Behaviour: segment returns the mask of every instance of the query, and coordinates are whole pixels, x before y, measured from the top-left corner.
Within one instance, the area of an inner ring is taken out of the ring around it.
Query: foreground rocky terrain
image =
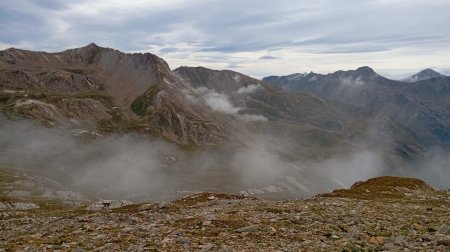
[[[3,209],[0,213],[0,251],[91,251],[244,251],[446,251],[450,251],[450,191],[437,191],[420,180],[395,177],[378,177],[367,181],[355,183],[349,190],[340,189],[305,200],[283,201],[266,201],[251,197],[212,193],[202,193],[189,196],[167,203],[146,203],[134,204],[123,201],[105,201],[79,206],[43,206],[35,209],[20,211],[12,209]]]

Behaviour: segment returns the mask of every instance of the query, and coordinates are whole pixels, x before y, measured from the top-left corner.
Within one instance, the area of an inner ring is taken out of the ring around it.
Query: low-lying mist
[[[92,198],[165,199],[179,197],[183,193],[189,193],[199,191],[218,191],[248,194],[277,199],[306,197],[340,187],[347,187],[356,181],[380,175],[401,175],[421,178],[435,187],[444,188],[450,187],[449,154],[437,149],[427,153],[419,164],[393,169],[384,162],[386,154],[379,148],[362,148],[350,154],[334,156],[323,160],[295,159],[295,150],[290,150],[288,142],[283,148],[274,148],[265,137],[259,137],[257,142],[247,143],[246,147],[226,146],[188,151],[176,145],[152,138],[146,135],[130,134],[110,135],[89,139],[77,135],[81,132],[58,128],[47,128],[26,120],[10,120],[0,117],[0,167],[25,170],[36,175],[50,178],[75,191],[81,192]],[[286,159],[286,153],[291,157]]]

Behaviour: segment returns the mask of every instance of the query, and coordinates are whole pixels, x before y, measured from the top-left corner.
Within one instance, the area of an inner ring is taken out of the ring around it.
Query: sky
[[[450,75],[450,0],[278,0],[78,0],[0,0],[0,50],[11,47],[52,52],[84,46],[92,42],[104,47],[109,47],[126,52],[149,52],[164,58],[173,69],[180,66],[202,66],[215,69],[229,69],[259,78],[271,75],[283,75],[301,72],[327,73],[342,70],[354,69],[360,66],[369,66],[379,73],[391,78],[401,78],[425,68],[432,68],[445,74]]]

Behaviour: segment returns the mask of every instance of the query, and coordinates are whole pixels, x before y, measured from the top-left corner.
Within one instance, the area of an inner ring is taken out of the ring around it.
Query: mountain
[[[411,83],[419,81],[426,80],[434,78],[444,77],[445,75],[442,74],[429,68],[427,68],[415,74],[401,80],[400,81],[404,82]]]
[[[11,48],[0,52],[0,110],[8,116],[32,118],[45,124],[90,131],[93,135],[130,131],[144,133],[184,145],[215,145],[230,144],[247,145],[255,139],[254,135],[265,134],[275,138],[279,145],[283,145],[283,140],[289,139],[300,153],[311,156],[330,155],[338,150],[352,148],[347,142],[366,131],[367,112],[361,113],[354,105],[383,99],[387,90],[401,88],[397,83],[381,77],[368,67],[363,67],[353,71],[340,71],[330,75],[309,74],[302,76],[297,76],[296,80],[306,84],[296,86],[311,94],[287,92],[242,74],[228,70],[216,71],[200,67],[194,68],[182,67],[172,71],[164,60],[152,54],[127,54],[113,49],[100,47],[93,43],[84,47],[55,53],[35,52]],[[316,96],[343,98],[353,106],[345,107],[324,100]],[[281,86],[285,89],[293,83],[292,79]],[[338,80],[338,88],[331,85]],[[372,82],[377,82],[375,93]],[[358,89],[349,93],[350,87]],[[378,118],[387,118],[381,114]]]
[[[333,74],[323,75],[312,73],[287,77],[279,77],[279,81],[272,80],[284,89],[295,88],[305,93],[291,93],[239,73],[227,70],[217,71],[200,67],[194,68],[182,67],[172,71],[164,60],[152,54],[127,54],[113,49],[100,47],[93,43],[84,47],[55,53],[35,52],[11,48],[0,52],[1,111],[8,116],[17,116],[35,119],[47,125],[57,125],[100,134],[129,131],[145,133],[184,145],[219,145],[227,143],[242,145],[247,145],[256,139],[254,135],[262,134],[271,136],[276,145],[283,145],[288,138],[297,154],[309,156],[328,156],[339,151],[355,148],[349,143],[367,133],[367,118],[376,118],[383,129],[403,131],[402,139],[398,139],[398,143],[406,141],[410,146],[418,144],[413,135],[385,114],[376,114],[356,108],[361,104],[383,100],[389,90],[402,88],[400,84],[382,77],[366,66],[353,71],[339,71]],[[335,104],[338,98],[350,104]],[[414,156],[413,151],[408,154]]]
[[[208,69],[201,67],[181,67],[173,71],[195,87],[203,87],[226,95],[232,103],[241,108],[240,112],[247,115],[260,116],[266,122],[253,125],[253,132],[256,128],[262,132],[273,134],[279,138],[288,137],[296,142],[298,148],[305,149],[306,146],[326,149],[328,147],[334,148],[337,143],[336,138],[342,138],[345,134],[345,128],[342,121],[328,104],[317,97],[296,93],[290,93],[270,86],[255,79],[236,72],[226,70],[220,71]]]
[[[116,167],[116,153],[102,153],[109,150],[109,145],[100,144],[104,138],[115,143],[119,158],[122,142],[109,139],[107,135],[129,133],[137,138],[163,139],[176,144],[188,152],[171,150],[166,158],[154,157],[145,158],[145,165],[139,164],[153,170],[152,177],[147,177],[149,172],[133,171],[153,182],[154,173],[171,175],[167,182],[154,188],[149,185],[152,197],[168,197],[178,190],[187,191],[210,190],[263,195],[274,198],[301,197],[320,191],[337,187],[338,183],[320,173],[301,168],[296,164],[299,157],[325,158],[340,152],[351,152],[356,147],[349,143],[354,136],[364,131],[364,124],[352,123],[354,119],[341,118],[325,101],[311,95],[290,93],[239,73],[228,71],[216,71],[204,68],[182,68],[172,71],[164,60],[152,54],[128,54],[112,49],[90,44],[84,47],[54,53],[36,52],[11,48],[0,52],[0,111],[8,120],[20,122],[23,118],[32,120],[55,130],[53,134],[63,134],[58,129],[68,129],[76,135],[87,136],[87,143],[77,143],[71,137],[51,143],[52,133],[36,130],[36,136],[27,133],[26,138],[45,146],[48,142],[59,147],[50,146],[50,156],[29,153],[36,150],[28,146],[28,139],[13,142],[14,150],[11,155],[11,140],[7,137],[0,140],[0,166],[13,167],[29,166],[41,168],[39,175],[45,175],[60,181],[62,177],[78,190],[101,187],[101,190],[90,190],[101,196],[137,194],[141,191],[131,193],[115,190],[114,184],[121,184],[112,177],[112,186],[106,178],[109,174],[102,175],[102,181],[80,182],[74,179],[103,166],[101,161],[92,168],[91,161],[78,157],[94,158],[94,152],[102,160],[112,159],[110,167]],[[211,172],[202,172],[202,154],[216,160]],[[78,153],[60,160],[57,149]],[[162,144],[153,143],[141,148],[151,151]],[[13,131],[22,124],[18,122],[9,128],[17,136],[25,133]],[[73,143],[75,147],[64,149],[64,142]],[[126,158],[126,166],[137,161]],[[117,167],[112,174],[122,171],[125,167]],[[163,146],[161,152],[166,153],[171,147]],[[262,156],[268,163],[259,163]],[[252,180],[245,177],[257,177],[262,179]],[[19,157],[25,157],[22,163],[18,161]],[[263,165],[268,171],[259,171]],[[244,179],[240,175],[246,169]],[[90,175],[83,180],[91,181]],[[132,142],[127,149],[133,149]],[[194,151],[200,147],[203,152]],[[96,144],[95,138],[101,139]]]
[[[266,136],[275,137],[273,150],[281,152],[295,160],[311,158],[321,160],[334,156],[344,156],[366,150],[371,152],[380,148],[385,163],[394,173],[404,168],[406,162],[416,161],[420,158],[424,151],[421,141],[413,131],[403,125],[397,120],[384,112],[320,98],[306,93],[284,91],[257,80],[233,71],[225,70],[220,71],[208,69],[201,67],[181,67],[173,71],[194,86],[212,89],[227,95],[235,103],[242,107],[247,112],[265,116],[269,121],[251,126],[253,132],[259,132]],[[357,74],[369,73],[375,75],[370,69],[358,69]],[[239,90],[253,90],[244,95]],[[281,150],[276,146],[284,146]]]
[[[299,91],[325,98],[329,100],[338,101],[357,106],[366,106],[370,104],[383,102],[387,93],[403,88],[403,84],[383,77],[379,75],[372,69],[368,67],[361,67],[355,70],[341,71],[325,75],[313,73],[305,74],[297,74],[286,76],[273,76],[264,78],[263,81],[290,91]]]
[[[166,199],[173,198],[179,191],[188,192],[211,190],[262,196],[275,199],[303,197],[351,183],[352,174],[361,169],[367,169],[369,174],[377,174],[385,168],[394,173],[401,174],[409,169],[409,164],[420,159],[426,151],[426,141],[446,143],[445,98],[435,96],[435,91],[423,92],[421,82],[407,84],[386,79],[367,67],[325,75],[312,73],[283,77],[270,77],[272,85],[237,72],[226,70],[219,71],[200,67],[181,67],[172,71],[164,60],[152,54],[128,54],[112,49],[90,44],[84,47],[54,53],[36,52],[11,48],[0,52],[0,111],[5,118],[13,122],[0,137],[0,167],[40,166],[40,173],[57,180],[59,175],[78,190],[94,192],[95,197],[123,196],[126,200],[139,194]],[[34,130],[21,130],[23,118],[32,120],[55,131]],[[444,94],[448,88],[446,79],[435,79],[434,88]],[[422,112],[424,107],[431,109],[424,114],[404,112],[411,107],[411,102]],[[64,128],[77,136],[76,141],[71,137],[56,140],[54,135],[65,134]],[[50,155],[35,154],[35,142],[43,150],[49,149]],[[401,102],[394,103],[392,97],[403,93]],[[115,139],[124,134],[132,139]],[[430,105],[432,99],[442,101],[438,104]],[[425,122],[435,115],[433,124]],[[11,143],[10,133],[18,141]],[[326,169],[341,167],[339,172]],[[424,129],[424,135],[420,135],[419,129]],[[84,136],[79,144],[79,135]]]
[[[152,54],[128,54],[108,48],[102,48],[92,43],[84,47],[56,53],[35,52],[11,48],[0,52],[0,110],[9,115],[17,115],[36,119],[48,125],[62,125],[66,127],[87,129],[104,133],[114,131],[130,130],[150,133],[180,144],[214,144],[226,142],[237,142],[226,128],[222,127],[215,117],[205,111],[201,105],[183,103],[185,95],[182,91],[192,88],[174,75],[164,60]]]
[[[307,74],[298,74],[286,76],[273,76],[262,79],[267,83],[291,91],[298,91],[317,96],[327,101],[359,107],[371,111],[367,114],[384,114],[396,120],[401,125],[411,130],[425,147],[438,146],[449,150],[450,123],[448,119],[450,109],[448,102],[450,95],[449,91],[450,77],[443,76],[411,83],[406,83],[385,78],[377,74],[371,69],[367,67],[362,67],[355,70],[337,72],[325,75],[311,73]]]

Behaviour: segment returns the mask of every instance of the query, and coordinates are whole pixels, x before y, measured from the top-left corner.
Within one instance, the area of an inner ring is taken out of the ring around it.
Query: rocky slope
[[[241,112],[262,115],[269,120],[260,124],[252,125],[252,131],[259,130],[265,134],[284,140],[292,145],[290,149],[300,150],[294,154],[315,158],[326,157],[337,153],[352,152],[356,148],[351,144],[360,138],[370,142],[368,135],[371,134],[377,144],[381,144],[391,153],[395,153],[395,159],[406,160],[418,158],[422,152],[422,145],[415,133],[384,111],[375,110],[371,106],[361,107],[341,101],[331,100],[328,96],[322,97],[313,92],[297,89],[305,92],[295,92],[283,84],[281,90],[258,80],[233,71],[226,70],[222,71],[213,70],[201,67],[181,67],[173,71],[196,88],[201,87],[211,89],[226,95],[232,102],[243,108]],[[383,81],[381,86],[385,86],[386,91],[395,84],[377,74],[367,66],[357,70],[347,72],[341,71],[331,78],[314,74],[304,75],[300,78],[325,78],[326,82],[315,82],[309,85],[320,93],[332,85],[340,85],[338,80],[344,78],[351,82],[352,78],[362,82],[371,79],[379,79]],[[349,101],[354,98],[353,94],[336,87],[337,92],[329,90],[334,95],[343,100],[350,96]],[[357,97],[365,102],[373,98]],[[281,83],[291,77],[280,77]],[[372,96],[371,91],[363,90],[368,96]],[[378,95],[383,96],[381,89]],[[358,150],[362,146],[356,146]]]
[[[106,201],[75,208],[43,208],[21,211],[8,209],[0,211],[0,250],[5,251],[23,250],[28,251],[83,251],[88,250],[101,251],[105,250],[196,251],[360,251],[450,251],[450,216],[448,212],[450,205],[450,192],[435,190],[420,180],[395,177],[380,177],[356,184],[349,189],[336,191],[304,200],[286,201],[266,201],[255,198],[213,193],[202,193],[189,196],[167,203],[147,203],[133,204],[125,202]]]
[[[195,87],[199,88],[204,87],[224,95],[234,104],[240,108],[239,114],[254,116],[259,116],[263,119],[261,123],[252,124],[252,131],[267,135],[271,135],[283,140],[290,139],[296,146],[291,148],[303,149],[304,151],[321,148],[324,154],[327,149],[332,150],[344,143],[343,139],[347,139],[348,128],[346,126],[347,121],[343,122],[341,117],[337,116],[336,111],[324,101],[316,97],[298,93],[289,93],[270,86],[258,80],[230,70],[218,71],[200,67],[181,67],[173,71]]]
[[[162,136],[171,141],[182,144],[214,144],[234,141],[229,130],[221,126],[215,118],[200,105],[185,103],[183,90],[189,90],[190,86],[174,76],[166,62],[157,56],[150,54],[127,54],[108,48],[102,48],[92,43],[87,46],[56,53],[35,52],[11,48],[0,52],[0,110],[10,116],[23,116],[36,119],[48,125],[57,125],[76,128],[87,128],[103,132],[129,130],[147,132],[157,136]]]

